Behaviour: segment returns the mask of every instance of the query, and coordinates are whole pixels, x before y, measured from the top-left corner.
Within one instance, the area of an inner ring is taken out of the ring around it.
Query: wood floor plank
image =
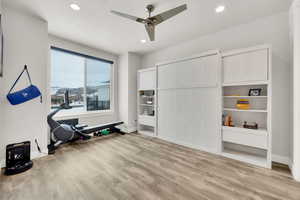
[[[55,155],[48,156],[34,160],[34,168],[22,174],[8,177],[0,174],[0,200],[13,200],[26,199],[33,200],[37,199],[54,200],[152,200],[249,200],[284,200],[300,200],[300,183],[294,181],[289,173],[261,168],[212,154],[170,143],[154,138],[147,137],[136,134],[114,135],[108,137],[66,145],[58,150]]]

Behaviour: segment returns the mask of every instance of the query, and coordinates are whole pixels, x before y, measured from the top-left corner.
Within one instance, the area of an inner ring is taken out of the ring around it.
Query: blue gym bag
[[[13,105],[17,105],[33,99],[39,97],[41,97],[41,101],[42,103],[42,98],[40,90],[36,87],[37,86],[32,85],[31,79],[26,65],[25,65],[23,70],[17,79],[14,83],[9,92],[7,95],[7,98],[9,102]],[[26,71],[30,84],[28,87],[19,91],[15,92],[12,93],[12,91],[15,86],[25,71]]]

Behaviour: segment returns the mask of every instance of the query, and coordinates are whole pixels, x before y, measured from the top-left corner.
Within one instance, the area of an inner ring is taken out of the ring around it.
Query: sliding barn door
[[[220,131],[221,121],[221,110],[220,61],[219,54],[207,56],[158,66],[158,137],[171,142],[211,152],[218,153],[221,147],[221,135]]]

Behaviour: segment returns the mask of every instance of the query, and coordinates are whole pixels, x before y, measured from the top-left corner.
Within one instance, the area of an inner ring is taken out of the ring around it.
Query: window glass
[[[87,97],[86,95],[87,109],[88,111],[103,110],[109,110],[110,108],[110,91],[111,69],[111,64],[92,59],[87,59],[86,78],[87,78],[86,82],[87,84],[86,89]]]
[[[64,94],[66,90],[69,90],[70,105],[72,106],[72,109],[67,111],[63,111],[63,113],[68,113],[92,111],[111,110],[111,82],[112,64],[110,63],[95,59],[55,49],[51,48],[51,53],[51,108],[54,109],[59,107],[64,101]]]

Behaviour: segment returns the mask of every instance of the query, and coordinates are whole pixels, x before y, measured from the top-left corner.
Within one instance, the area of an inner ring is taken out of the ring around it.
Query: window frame
[[[80,53],[74,51],[61,48],[54,46],[50,46],[50,56],[51,54],[51,50],[54,50],[66,53],[73,55],[80,56],[84,58],[84,107],[85,111],[81,112],[70,112],[71,110],[67,113],[58,113],[56,117],[58,119],[63,119],[76,117],[81,116],[90,116],[107,115],[111,115],[114,113],[115,103],[115,96],[114,94],[115,90],[114,86],[115,86],[114,82],[115,72],[115,61],[104,59],[98,57],[92,56],[86,54]],[[111,64],[110,77],[110,85],[109,83],[110,89],[110,109],[106,110],[102,110],[88,111],[87,108],[86,100],[87,94],[86,95],[87,77],[87,59],[92,59]],[[52,73],[50,77],[50,89],[51,87]],[[50,96],[50,111],[51,109],[51,94]],[[51,69],[52,68],[52,64],[50,64]]]

